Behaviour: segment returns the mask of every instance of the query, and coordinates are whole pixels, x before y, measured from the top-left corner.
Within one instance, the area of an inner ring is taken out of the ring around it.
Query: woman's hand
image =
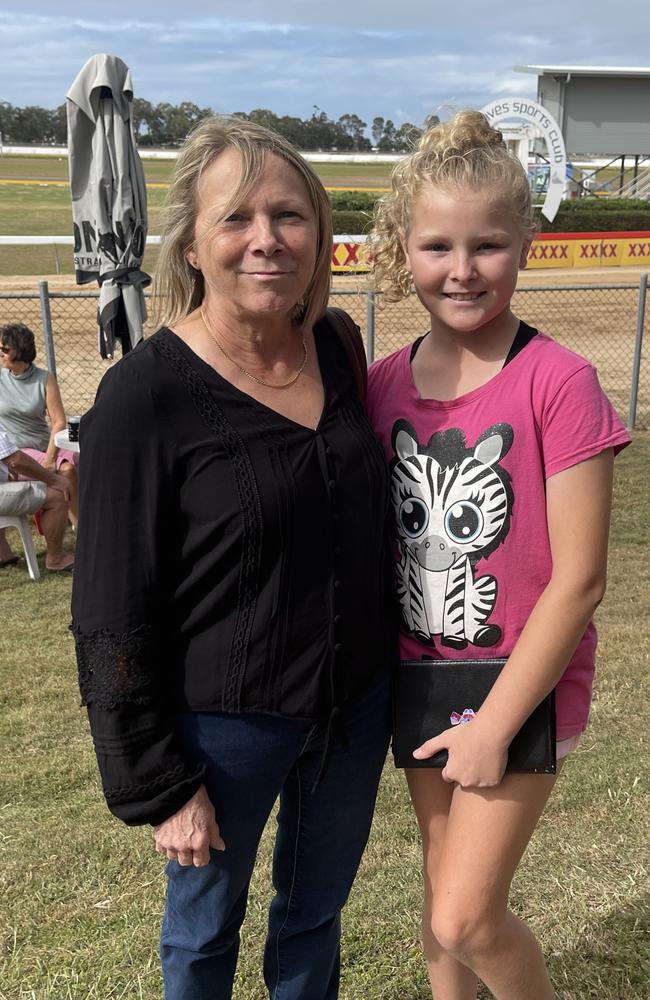
[[[180,865],[201,867],[207,865],[210,859],[210,847],[219,850],[225,850],[225,845],[221,837],[215,815],[215,811],[203,784],[192,798],[177,812],[162,823],[154,828],[154,838],[157,851],[172,860],[177,860]]]
[[[41,466],[45,469],[49,471],[55,471],[56,462],[56,458],[55,454],[50,454],[46,452],[40,462]]]
[[[448,760],[441,773],[444,780],[448,782],[455,782],[464,788],[475,787],[479,788],[497,786],[501,781],[506,768],[508,745],[496,738],[495,734],[481,725],[480,717],[476,716],[471,722],[453,727],[424,743],[414,751],[413,756],[417,759],[425,759],[433,756],[443,750],[448,750]]]

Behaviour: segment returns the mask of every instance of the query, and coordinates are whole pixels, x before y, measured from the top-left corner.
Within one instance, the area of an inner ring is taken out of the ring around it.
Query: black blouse
[[[364,413],[352,371],[334,332],[321,322],[314,333],[325,393],[324,409],[315,432],[277,413],[224,380],[171,331],[163,328],[120,361],[102,380],[94,406],[81,422],[80,506],[72,605],[81,692],[88,711],[106,798],[113,813],[129,823],[158,823],[174,813],[200,786],[204,768],[188,758],[174,733],[174,715],[189,711],[261,712],[326,724],[339,705],[361,693],[386,662],[388,633],[385,533],[388,488],[385,460]]]

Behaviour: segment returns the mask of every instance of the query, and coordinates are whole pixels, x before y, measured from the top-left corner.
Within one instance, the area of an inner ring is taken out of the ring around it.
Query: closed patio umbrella
[[[116,339],[121,342],[123,354],[142,340],[146,311],[143,290],[152,280],[141,269],[147,234],[146,190],[142,165],[136,147],[131,115],[133,90],[129,68],[115,55],[99,54],[91,57],[81,69],[67,94],[68,147],[75,244],[74,251],[76,282],[81,285],[98,279],[100,287],[98,318],[100,355],[105,358],[113,357]]]

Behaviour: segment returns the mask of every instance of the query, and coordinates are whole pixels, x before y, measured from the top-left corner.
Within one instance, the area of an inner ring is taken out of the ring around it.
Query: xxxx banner
[[[594,233],[557,233],[539,234],[531,246],[528,259],[528,268],[591,267],[613,267],[625,265],[650,266],[650,232],[596,232]]]
[[[596,232],[592,233],[551,233],[539,234],[531,245],[528,258],[528,268],[563,268],[614,267],[626,265],[645,267],[650,267],[650,232]],[[335,236],[332,252],[332,272],[337,273],[351,273],[366,272],[370,270],[370,263],[363,241],[355,242],[348,238],[341,242]]]

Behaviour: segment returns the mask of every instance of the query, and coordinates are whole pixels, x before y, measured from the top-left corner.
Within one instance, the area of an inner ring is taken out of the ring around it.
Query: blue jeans
[[[190,753],[209,765],[205,782],[226,847],[225,852],[212,851],[210,864],[203,868],[183,867],[173,860],[167,866],[168,890],[161,936],[161,956],[166,1000],[230,1000],[237,959],[240,928],[245,915],[249,884],[262,831],[278,796],[280,801],[273,861],[274,896],[270,909],[264,959],[264,976],[271,1000],[336,1000],[339,983],[340,912],[350,891],[369,833],[379,780],[387,749],[390,729],[389,686],[387,676],[342,710],[348,746],[334,742],[324,773],[314,789],[326,745],[323,734],[310,725],[293,720],[255,714],[233,715],[218,713],[184,715],[178,719],[179,729]]]

